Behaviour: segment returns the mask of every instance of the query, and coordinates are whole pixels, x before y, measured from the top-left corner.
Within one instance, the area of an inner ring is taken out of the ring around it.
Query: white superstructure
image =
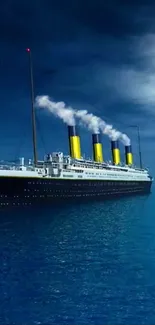
[[[149,174],[148,170],[131,167],[124,165],[115,166],[109,163],[98,163],[91,160],[79,159],[72,159],[68,156],[64,156],[62,152],[57,152],[46,156],[44,161],[38,162],[38,166],[34,167],[31,165],[24,165],[24,158],[20,159],[20,163],[18,166],[1,165],[0,168],[0,177],[19,177],[44,178],[49,179],[56,178],[60,179],[87,180],[97,180],[132,181],[148,181],[153,180]]]

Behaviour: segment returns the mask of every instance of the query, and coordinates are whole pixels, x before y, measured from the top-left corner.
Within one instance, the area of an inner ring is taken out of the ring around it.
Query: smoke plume
[[[36,105],[43,108],[46,108],[57,117],[58,117],[63,120],[63,122],[69,125],[75,125],[75,123],[74,110],[70,107],[66,107],[64,102],[55,102],[50,100],[48,96],[38,96],[36,99]]]
[[[82,125],[94,133],[100,132],[103,134],[107,135],[111,140],[115,140],[119,139],[124,145],[129,145],[130,143],[130,139],[126,136],[128,135],[124,134],[117,130],[113,128],[113,126],[108,124],[103,120],[99,117],[94,115],[86,110],[76,110],[71,107],[66,107],[65,103],[63,102],[55,102],[51,100],[50,100],[49,96],[37,96],[36,101],[36,105],[41,108],[46,108],[57,117],[58,117],[64,121],[67,125],[75,125],[77,120],[81,125]]]

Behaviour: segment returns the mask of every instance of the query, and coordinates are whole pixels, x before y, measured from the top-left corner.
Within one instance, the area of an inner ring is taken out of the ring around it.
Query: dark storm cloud
[[[73,0],[62,0],[50,1],[45,0],[31,1],[7,0],[1,4],[0,19],[1,56],[0,60],[1,76],[0,85],[4,90],[1,96],[5,96],[5,89],[9,87],[9,93],[14,97],[18,97],[17,106],[19,106],[19,96],[25,101],[28,93],[26,85],[27,71],[27,59],[24,51],[27,46],[32,47],[33,55],[35,85],[36,93],[50,95],[56,100],[62,100],[79,108],[88,108],[102,116],[106,116],[110,121],[121,120],[127,116],[131,118],[134,113],[137,117],[137,93],[134,82],[138,84],[138,92],[141,101],[146,103],[147,91],[152,89],[152,78],[147,79],[144,72],[135,70],[139,61],[134,52],[132,37],[141,37],[146,33],[155,31],[153,21],[155,5],[152,1],[110,1],[96,0],[91,1]],[[131,101],[132,105],[130,107],[125,104]],[[145,78],[145,85],[142,84]]]
[[[130,3],[126,1],[125,2],[121,1],[104,1],[100,0],[94,1],[79,1],[77,0],[73,2],[68,0],[65,4],[65,12],[74,18],[76,22],[84,27],[89,28],[92,32],[99,33],[105,35],[121,36],[130,34],[134,31],[138,32],[137,28],[131,22],[132,17],[133,19],[134,11],[140,6],[135,1],[134,6]],[[57,1],[57,7],[61,5],[61,1]]]
[[[47,0],[29,1],[22,2],[19,0],[6,0],[1,4],[0,19],[0,35],[3,40],[7,42],[20,42],[25,43],[25,41],[42,42],[53,41],[58,42],[64,40],[68,40],[75,39],[80,34],[86,30],[90,30],[90,34],[94,32],[105,35],[120,36],[142,33],[143,32],[141,24],[137,25],[136,17],[144,16],[143,15],[145,11],[145,18],[148,14],[153,17],[152,5],[152,1],[110,1],[94,0],[90,1],[74,0],[63,0],[51,1]],[[153,4],[153,8],[155,8],[155,4]]]
[[[63,39],[67,39],[74,38],[75,34],[72,18],[68,20],[66,15],[64,15],[63,10],[63,1],[60,8],[56,8],[56,7],[53,1],[52,4],[48,1],[42,0],[36,1],[30,1],[22,2],[18,0],[13,1],[9,0],[4,3],[1,7],[0,31],[1,39],[7,42],[16,43],[20,42],[21,44],[25,44],[26,41],[34,42],[34,44],[38,42],[43,42],[43,44],[49,41],[55,41],[57,42]],[[65,30],[67,32],[65,35]]]

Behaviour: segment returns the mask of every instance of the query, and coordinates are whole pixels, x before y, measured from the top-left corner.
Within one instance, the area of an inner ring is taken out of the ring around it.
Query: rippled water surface
[[[95,203],[60,206],[55,208],[27,208],[20,210],[0,211],[0,324],[95,324],[149,324],[155,324],[155,194],[153,193],[149,196],[126,198],[119,200]]]

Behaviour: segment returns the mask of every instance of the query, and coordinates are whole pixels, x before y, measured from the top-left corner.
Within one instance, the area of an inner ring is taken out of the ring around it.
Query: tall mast
[[[26,50],[28,54],[29,58],[29,62],[30,76],[30,82],[31,94],[31,98],[32,120],[32,128],[33,144],[33,150],[34,162],[35,168],[37,165],[37,148],[36,131],[36,122],[35,115],[34,98],[34,87],[33,74],[32,57],[31,51],[30,48],[27,48]]]
[[[138,141],[139,153],[140,167],[142,170],[142,160],[141,147],[140,134],[140,130],[139,126],[137,126],[138,136]]]

